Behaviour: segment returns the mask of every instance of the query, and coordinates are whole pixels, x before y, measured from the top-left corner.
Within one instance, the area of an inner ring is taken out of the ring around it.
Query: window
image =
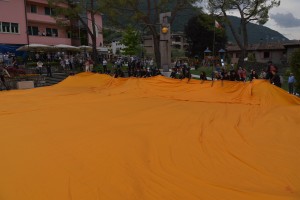
[[[38,35],[38,31],[39,33],[38,28],[39,27],[32,26],[28,26],[28,34],[31,35]]]
[[[71,31],[67,31],[67,36],[68,38],[72,38],[72,32]]]
[[[30,5],[30,12],[33,13],[37,13],[37,6],[35,5]]]
[[[19,33],[19,27],[17,23],[11,23],[11,32],[14,33]]]
[[[4,22],[0,22],[0,33],[19,33],[19,24],[17,23]]]
[[[270,52],[264,52],[263,54],[263,58],[270,58]]]
[[[53,8],[45,7],[45,15],[54,15],[54,9]]]
[[[58,30],[57,29],[47,28],[46,29],[46,36],[49,36],[58,37]]]
[[[2,28],[2,32],[5,33],[10,33],[10,23],[6,22],[2,22],[1,26]]]

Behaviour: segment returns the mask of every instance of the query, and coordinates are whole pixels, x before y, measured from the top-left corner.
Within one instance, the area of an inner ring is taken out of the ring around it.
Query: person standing
[[[290,76],[288,78],[288,84],[289,92],[290,94],[294,94],[294,90],[295,78],[293,74],[294,73],[290,73]]]
[[[107,72],[107,63],[106,59],[103,59],[102,66],[103,64],[103,73],[106,74]]]
[[[271,78],[270,83],[275,85],[276,86],[281,88],[281,81],[280,77],[276,71],[273,70],[271,71],[272,75],[272,80]]]
[[[46,68],[47,72],[47,77],[52,77],[52,73],[51,66],[50,62],[47,62]]]
[[[250,81],[252,81],[254,79],[258,79],[258,75],[255,70],[252,70],[250,76]]]
[[[85,72],[89,72],[90,70],[90,64],[89,60],[86,60],[84,64],[85,68]]]
[[[0,68],[0,79],[3,85],[4,85],[7,91],[9,88],[6,84],[5,79],[5,77],[10,77],[10,75],[6,69],[5,69],[3,65],[1,65]]]
[[[43,63],[39,60],[37,63],[37,70],[40,75],[42,75],[42,71]]]
[[[247,72],[245,68],[242,68],[241,75],[241,81],[242,81],[246,82],[247,76]]]

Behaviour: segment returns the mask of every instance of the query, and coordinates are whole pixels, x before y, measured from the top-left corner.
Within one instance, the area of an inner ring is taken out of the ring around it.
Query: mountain
[[[260,25],[259,25],[253,23],[249,23],[247,26],[249,43],[252,44],[263,42],[288,41],[290,40],[288,39],[278,32],[267,27]],[[233,16],[229,16],[230,21],[232,22],[233,26],[238,33],[238,29],[239,31],[240,18]],[[228,39],[229,42],[236,43],[234,38],[229,27],[227,26],[225,26]]]
[[[285,41],[289,41],[289,39],[284,36],[280,33],[267,27],[260,25],[255,24],[250,22],[247,26],[249,43],[250,44],[260,43],[261,41],[266,42]],[[191,8],[188,8],[188,9],[181,11],[177,17],[176,18],[172,26],[172,31],[175,32],[184,32],[184,27],[187,23],[189,19],[198,14],[200,12],[196,10]],[[229,20],[232,22],[233,26],[238,33],[238,29],[239,31],[240,18],[233,16],[229,16]],[[236,43],[232,33],[229,27],[225,26],[228,39],[228,42],[235,43]]]
[[[274,41],[272,42],[279,41],[289,41],[288,39],[278,32],[276,31],[261,25],[258,25],[253,23],[249,23],[247,26],[248,30],[249,44],[253,44],[258,43],[262,41],[269,42]],[[187,23],[189,19],[201,13],[202,12],[201,8],[199,8],[192,6],[188,6],[187,8],[179,12],[178,13],[172,25],[171,29],[173,33],[176,32],[184,32],[184,28]],[[238,31],[240,22],[240,18],[233,16],[229,16],[229,18],[232,23],[234,28]],[[133,22],[126,17],[123,17],[126,15],[123,15],[118,18],[119,23],[123,25],[132,24]],[[229,28],[230,27],[225,26],[228,39],[228,41],[232,43],[236,43],[232,34]],[[109,21],[105,16],[103,24],[109,26],[110,22]],[[145,5],[140,5],[142,6],[141,10],[147,10]]]

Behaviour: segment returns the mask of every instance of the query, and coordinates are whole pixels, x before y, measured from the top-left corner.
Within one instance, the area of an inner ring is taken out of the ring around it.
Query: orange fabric
[[[300,199],[300,106],[300,100],[263,80],[256,80],[252,83],[216,81],[213,85],[209,82],[178,80],[161,77],[143,79],[134,78],[114,79],[108,76],[88,73],[83,73],[69,78],[57,85],[29,90],[0,92],[0,200],[77,200],[81,199],[96,200],[159,200],[293,200]]]

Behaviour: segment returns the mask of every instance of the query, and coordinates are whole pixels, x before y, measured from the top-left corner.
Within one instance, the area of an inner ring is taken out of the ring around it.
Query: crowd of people
[[[102,60],[102,69],[98,72],[112,75],[114,77],[136,77],[145,78],[160,75],[161,73],[159,69],[155,67],[153,59],[141,59],[137,57],[131,57],[129,58],[119,58],[114,61],[111,70],[108,67],[108,61],[105,59]],[[282,79],[278,72],[278,68],[269,61],[267,69],[263,70],[258,74],[255,69],[251,69],[249,73],[247,72],[246,68],[240,67],[236,70],[232,67],[228,70],[224,67],[216,66],[214,71],[211,75],[211,80],[246,81],[251,81],[257,79],[265,79],[270,81],[270,83],[278,87],[282,87]],[[61,68],[70,72],[71,72],[74,67],[75,62],[79,62],[82,68],[82,71],[89,72],[96,72],[94,69],[94,63],[92,59],[88,58],[84,61],[72,55],[59,54],[55,54],[60,60],[60,64]],[[187,78],[189,81],[192,77],[191,68],[186,62],[178,61],[172,69],[170,77],[176,79],[182,79]],[[46,69],[48,77],[52,77],[51,61],[53,58],[50,54],[46,54],[47,58],[43,61],[37,53],[34,59],[37,59],[36,68],[38,74],[42,75],[44,67]],[[5,88],[8,88],[5,82],[5,78],[10,76],[5,67],[6,62],[2,62],[0,70],[1,81]],[[295,76],[291,73],[288,79],[288,85],[289,93],[296,94],[294,86],[296,82]],[[208,79],[205,71],[200,71],[200,80],[204,81]]]
[[[271,84],[273,84],[278,87],[282,87],[282,83],[283,81],[281,76],[279,75],[278,68],[270,61],[268,64],[267,68],[262,70],[259,75],[255,69],[251,69],[249,74],[245,67],[239,67],[236,71],[232,65],[228,71],[225,67],[221,67],[218,65],[214,68],[216,69],[211,75],[211,80],[217,80],[240,81],[252,81],[256,79],[264,79],[269,80]],[[190,68],[187,63],[182,62],[178,60],[172,70],[170,77],[176,79],[191,78]],[[290,94],[296,94],[294,87],[296,82],[294,75],[291,72],[288,78],[288,85]],[[200,80],[204,81],[208,79],[205,71],[200,71]]]
[[[141,59],[136,57],[132,57],[130,58],[125,58],[127,59],[122,58],[118,58],[114,63],[113,67],[112,68],[113,72],[113,77],[117,78],[118,77],[125,77],[125,71],[127,72],[127,76],[130,77],[134,77],[145,78],[154,76],[161,75],[161,74],[160,70],[156,67],[154,67],[154,64],[153,59]],[[103,72],[107,74],[110,74],[110,72],[107,68],[107,61],[103,59],[103,67],[104,71]]]

